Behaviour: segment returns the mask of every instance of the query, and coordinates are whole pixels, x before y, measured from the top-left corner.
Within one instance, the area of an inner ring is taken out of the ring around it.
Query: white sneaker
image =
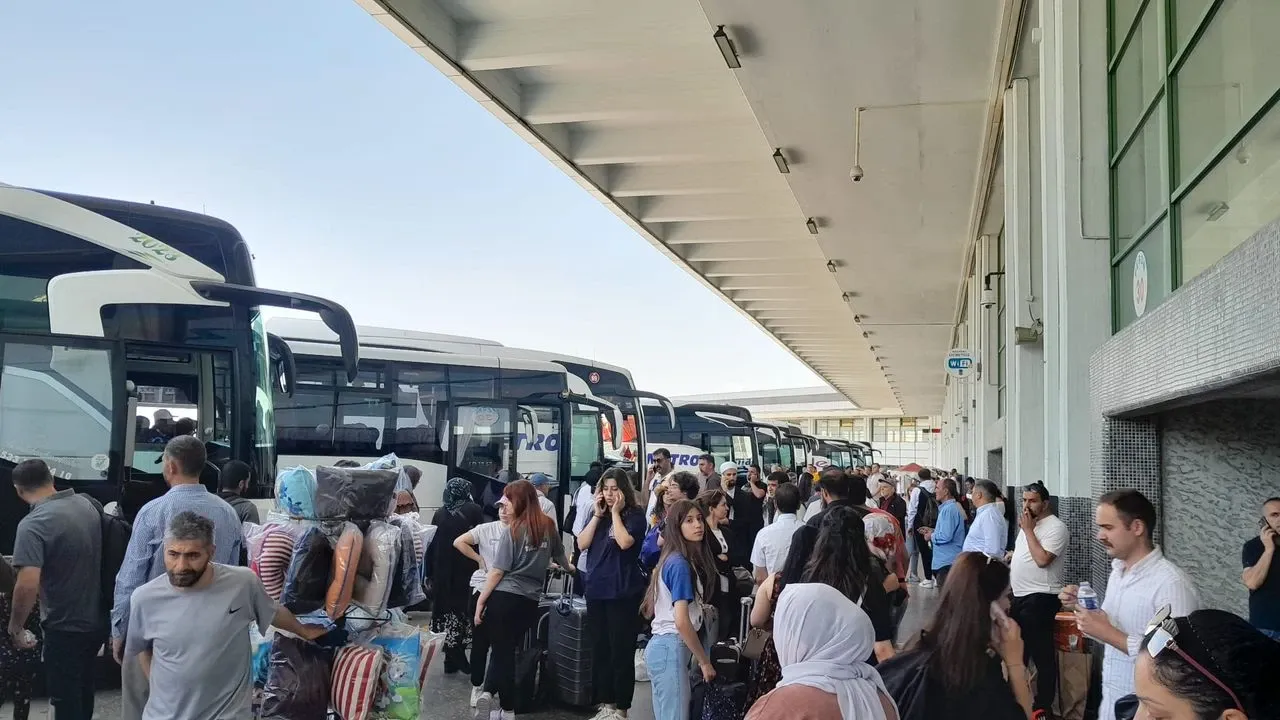
[[[598,709],[596,715],[590,720],[614,720],[620,716],[614,708],[602,704]]]
[[[484,693],[483,686],[476,686],[471,689],[469,704],[470,708],[476,708],[480,698]]]
[[[931,579],[926,579],[920,583],[920,587],[926,589],[931,589],[935,588],[935,581]]]
[[[494,712],[499,713],[499,720],[516,720],[516,715],[514,711],[509,712],[500,710]],[[492,717],[491,716],[491,720],[497,720]]]
[[[489,720],[503,720],[507,717],[501,709],[492,709],[489,714]]]
[[[501,710],[496,706],[492,695],[481,688],[480,694],[476,696],[474,706],[475,709],[474,720],[501,720]]]

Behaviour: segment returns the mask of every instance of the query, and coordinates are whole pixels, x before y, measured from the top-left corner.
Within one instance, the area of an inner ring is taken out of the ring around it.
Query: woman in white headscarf
[[[774,620],[773,636],[782,669],[782,679],[774,690],[759,699],[746,715],[747,720],[898,720],[898,713],[876,670],[866,663],[874,643],[874,628],[867,614],[835,588],[824,584],[804,583],[788,585],[779,598]]]

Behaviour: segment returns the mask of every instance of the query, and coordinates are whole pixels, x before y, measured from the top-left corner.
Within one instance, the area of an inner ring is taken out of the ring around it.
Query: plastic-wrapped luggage
[[[278,635],[271,644],[268,673],[264,689],[261,715],[264,720],[322,720],[326,718],[330,695],[330,679],[332,667],[332,652],[317,645],[294,637]]]
[[[320,466],[316,470],[315,517],[323,519],[340,519],[356,521],[386,518],[394,507],[394,497],[398,474],[392,470],[372,470],[360,468],[339,468]]]
[[[548,661],[557,699],[563,703],[575,706],[586,706],[592,704],[592,643],[587,631],[586,619],[587,611],[585,599],[573,596],[572,577],[566,574],[554,573],[551,578],[565,580],[565,591],[550,601],[548,637]]]
[[[333,550],[324,532],[317,528],[310,528],[297,542],[280,598],[281,604],[295,614],[304,614],[323,607],[330,582],[330,573],[333,560]]]

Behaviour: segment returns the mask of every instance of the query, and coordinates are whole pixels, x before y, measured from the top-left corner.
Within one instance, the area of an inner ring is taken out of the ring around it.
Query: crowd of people
[[[656,720],[685,720],[696,702],[709,703],[703,717],[905,720],[939,717],[1025,720],[1051,716],[1059,687],[1054,625],[1060,611],[1072,611],[1079,632],[1103,646],[1100,718],[1280,718],[1280,684],[1267,682],[1280,658],[1280,578],[1275,567],[1280,497],[1263,503],[1261,529],[1241,550],[1251,618],[1203,608],[1190,579],[1155,546],[1156,509],[1138,490],[1120,490],[1097,498],[1096,538],[1113,561],[1102,598],[1063,575],[1071,534],[1042,483],[1031,483],[1010,499],[994,483],[926,469],[907,478],[870,468],[744,469],[703,456],[697,473],[672,468],[670,454],[660,447],[645,474],[596,466],[575,494],[562,534],[546,476],[508,476],[495,489],[451,479],[431,523],[437,528],[429,550],[433,629],[445,633],[444,673],[468,675],[477,720],[513,720],[522,698],[520,651],[543,611],[549,572],[576,577],[570,591],[583,597],[595,720],[629,718],[635,697],[639,640]],[[233,473],[217,495],[200,483],[206,450],[194,436],[169,439],[161,459],[168,492],[138,512],[114,581],[100,573],[112,554],[104,511],[90,496],[56,490],[47,465],[34,459],[13,470],[14,488],[32,509],[18,527],[12,566],[0,561],[0,611],[9,623],[0,646],[0,699],[15,702],[15,720],[25,720],[40,645],[49,694],[58,718],[93,718],[93,661],[105,641],[122,667],[125,718],[240,718],[250,703],[248,628],[273,626],[315,642],[341,644],[340,630],[304,624],[268,598],[254,573],[241,568],[243,505],[235,502],[246,478]],[[936,607],[910,638],[899,630],[908,604],[928,596],[937,588]],[[418,509],[408,493],[396,508]],[[731,702],[709,707],[715,693]]]

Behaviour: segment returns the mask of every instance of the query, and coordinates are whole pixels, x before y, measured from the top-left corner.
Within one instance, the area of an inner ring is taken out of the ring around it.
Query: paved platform
[[[422,718],[434,720],[472,720],[472,713],[468,705],[470,686],[469,679],[463,675],[445,676],[442,671],[443,663],[436,662],[430,673],[424,695]],[[904,642],[921,628],[936,606],[938,591],[921,589],[912,585],[912,599],[900,629],[899,643]],[[120,716],[120,694],[117,689],[98,692],[94,717],[103,720],[117,720]],[[653,720],[651,696],[648,683],[639,683],[637,687],[631,717],[635,720]],[[531,720],[582,720],[595,714],[592,709],[574,710],[560,708],[556,710],[528,715]],[[49,720],[53,717],[45,700],[33,701],[31,720]],[[7,704],[0,711],[0,720],[12,720],[12,706]]]

